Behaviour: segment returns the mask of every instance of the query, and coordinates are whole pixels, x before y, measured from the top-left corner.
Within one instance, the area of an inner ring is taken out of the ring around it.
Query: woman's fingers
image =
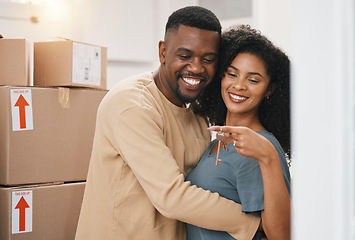
[[[246,127],[230,126],[212,126],[208,128],[208,130],[213,131],[221,131],[227,133],[240,133],[246,129],[247,129]]]
[[[221,126],[219,126],[215,125],[217,126],[212,126],[207,129],[210,131],[221,131]]]

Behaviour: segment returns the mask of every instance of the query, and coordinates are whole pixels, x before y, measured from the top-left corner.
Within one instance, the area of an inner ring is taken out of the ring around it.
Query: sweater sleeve
[[[127,110],[119,114],[115,121],[114,128],[115,148],[119,149],[121,156],[131,169],[152,203],[158,211],[166,217],[175,219],[201,227],[214,230],[226,231],[239,240],[246,239],[252,239],[259,225],[260,219],[251,215],[246,214],[241,212],[241,205],[221,197],[216,193],[209,192],[195,186],[191,186],[190,182],[185,182],[184,177],[171,153],[170,149],[166,146],[163,131],[163,122],[160,115],[156,109],[136,107]]]

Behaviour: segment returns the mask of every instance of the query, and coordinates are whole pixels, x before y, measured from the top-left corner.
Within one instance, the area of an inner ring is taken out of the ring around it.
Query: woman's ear
[[[159,49],[159,60],[161,64],[164,64],[165,63],[166,55],[166,46],[164,41],[159,41],[158,47]]]
[[[265,97],[270,97],[274,92],[276,88],[277,87],[273,84],[274,85],[269,85],[267,90],[266,91]]]

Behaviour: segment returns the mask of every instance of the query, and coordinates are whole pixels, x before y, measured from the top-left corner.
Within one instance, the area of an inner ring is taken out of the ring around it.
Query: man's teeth
[[[198,85],[200,82],[200,80],[189,78],[183,78],[184,81],[191,85]]]
[[[246,97],[238,96],[239,95],[230,94],[231,97],[236,100],[243,100],[248,99]]]

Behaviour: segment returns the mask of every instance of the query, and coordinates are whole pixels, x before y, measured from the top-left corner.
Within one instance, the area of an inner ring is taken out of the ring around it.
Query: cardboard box
[[[0,186],[0,240],[74,240],[85,186],[84,182],[78,183],[57,184],[49,185],[26,186],[6,188]]]
[[[29,86],[29,43],[24,39],[0,39],[0,85],[26,86]]]
[[[107,69],[107,48],[89,44],[77,42],[70,40],[62,40],[60,41],[36,42],[34,44],[34,86],[64,86],[85,87],[101,89],[106,89],[107,81],[106,77]]]
[[[76,181],[86,180],[87,171],[91,153],[98,106],[107,91],[81,88],[44,88],[30,87],[26,88],[3,86],[0,91],[0,185],[16,185],[36,183]]]

